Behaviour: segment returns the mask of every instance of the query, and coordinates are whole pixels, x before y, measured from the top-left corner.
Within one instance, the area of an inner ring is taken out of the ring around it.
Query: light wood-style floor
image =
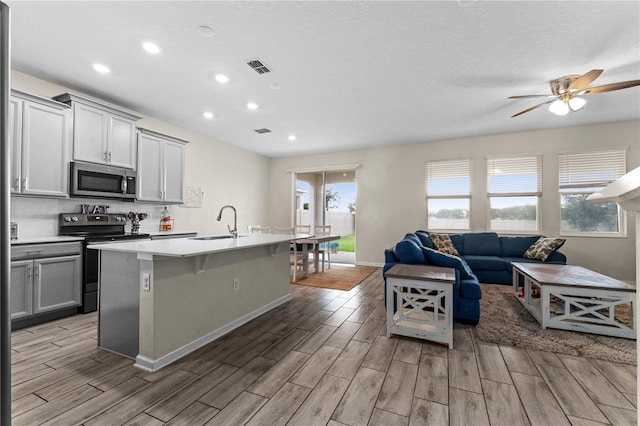
[[[409,338],[385,336],[381,275],[378,271],[350,292],[292,285],[293,300],[275,309],[183,359],[153,374],[132,367],[132,361],[96,348],[96,314],[81,315],[13,332],[13,425],[242,425],[286,424],[291,425],[527,425],[636,425],[636,366],[475,342],[468,327],[455,328],[454,349]]]

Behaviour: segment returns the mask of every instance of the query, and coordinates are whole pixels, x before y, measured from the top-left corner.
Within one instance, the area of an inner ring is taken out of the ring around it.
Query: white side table
[[[449,349],[453,349],[453,287],[455,280],[455,269],[423,265],[396,264],[384,274],[387,279],[386,289],[387,305],[387,338],[394,334],[424,339],[448,344]],[[396,298],[394,305],[394,294]]]

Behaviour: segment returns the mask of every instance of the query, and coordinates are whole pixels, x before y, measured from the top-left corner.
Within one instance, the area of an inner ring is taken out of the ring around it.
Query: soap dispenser
[[[171,231],[172,229],[172,221],[170,213],[167,207],[165,205],[161,214],[160,225],[159,230],[162,231]]]

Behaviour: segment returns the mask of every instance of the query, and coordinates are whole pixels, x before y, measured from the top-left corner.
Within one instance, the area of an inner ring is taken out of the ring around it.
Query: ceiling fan
[[[550,104],[549,110],[557,115],[565,115],[572,111],[578,111],[585,105],[586,100],[580,96],[589,94],[613,91],[632,87],[640,85],[640,80],[633,80],[602,85],[600,86],[588,87],[595,79],[599,77],[603,70],[599,69],[594,69],[582,75],[573,74],[561,77],[549,82],[552,95],[526,95],[510,96],[509,99],[518,99],[542,97],[550,98],[549,100],[533,106],[515,114],[511,117],[516,117],[531,111],[543,105]]]

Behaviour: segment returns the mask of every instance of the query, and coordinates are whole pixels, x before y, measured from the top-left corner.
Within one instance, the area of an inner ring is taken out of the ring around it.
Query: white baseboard
[[[266,305],[239,318],[230,322],[223,326],[183,346],[156,359],[149,358],[138,354],[134,366],[147,371],[156,371],[174,362],[192,352],[206,345],[257,317],[278,306],[292,299],[291,293],[270,302]]]
[[[379,267],[383,267],[384,265],[384,263],[372,262],[357,262],[356,265],[359,266],[364,266]]]

